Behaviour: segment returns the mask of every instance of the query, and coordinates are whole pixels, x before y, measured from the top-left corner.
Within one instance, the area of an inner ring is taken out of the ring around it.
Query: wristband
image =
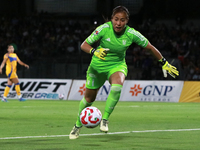
[[[163,57],[159,60],[158,60],[163,66],[166,62],[166,59]]]
[[[92,54],[93,55],[96,50],[95,48],[91,48],[90,50],[90,54]]]

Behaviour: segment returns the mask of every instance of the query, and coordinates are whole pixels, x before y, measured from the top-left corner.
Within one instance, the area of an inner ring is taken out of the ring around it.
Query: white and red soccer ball
[[[99,109],[95,107],[91,106],[89,107],[85,107],[87,108],[83,109],[80,115],[80,120],[83,126],[84,126],[88,128],[94,128],[100,124],[102,117],[102,115]]]
[[[58,95],[59,99],[59,100],[63,100],[64,98],[64,94],[60,94]]]

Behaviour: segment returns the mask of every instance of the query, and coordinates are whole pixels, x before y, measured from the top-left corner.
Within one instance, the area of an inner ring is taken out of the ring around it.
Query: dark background
[[[152,16],[158,19],[173,19],[177,16],[180,16],[184,18],[194,18],[199,19],[200,11],[199,7],[200,3],[200,1],[194,0],[145,0],[141,0],[143,4],[138,13],[133,15],[139,15],[144,19]],[[37,9],[35,5],[36,4],[36,0],[1,0],[0,3],[0,14],[5,15],[19,15],[21,16],[30,15],[38,10]],[[115,0],[96,0],[96,5],[94,6],[96,10],[96,12],[100,14],[104,14],[108,16],[110,16],[112,12],[112,10],[116,5],[117,4]],[[130,10],[128,11],[133,12],[131,9],[132,5],[128,5],[131,4],[131,0],[123,0],[126,2],[127,6],[126,7]],[[63,0],[67,3],[71,0]],[[85,0],[86,5],[87,4],[87,0]],[[57,0],[57,2],[59,1],[61,0]]]
[[[51,0],[47,1],[43,0],[0,0],[0,50],[1,62],[3,59],[3,55],[6,53],[7,45],[14,42],[17,46],[16,52],[21,60],[30,65],[29,71],[19,65],[18,74],[19,78],[56,78],[85,79],[85,72],[90,62],[91,56],[85,53],[80,50],[80,45],[91,33],[96,27],[104,22],[103,16],[109,19],[112,13],[112,9],[119,5],[123,5],[129,9],[130,13],[130,20],[128,25],[141,32],[155,46],[156,46],[166,59],[180,70],[180,76],[176,80],[200,80],[200,65],[199,58],[200,48],[199,31],[200,1],[192,0],[122,0],[73,0]],[[162,77],[162,71],[156,60],[142,49],[133,44],[127,51],[127,55],[126,59],[128,64],[129,72],[127,79],[146,80],[175,80],[170,77],[166,79]],[[6,77],[4,73],[0,77]]]

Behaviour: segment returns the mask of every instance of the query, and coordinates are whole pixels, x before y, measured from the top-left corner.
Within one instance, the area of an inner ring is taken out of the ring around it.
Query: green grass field
[[[200,103],[172,103],[150,102],[119,102],[116,107],[109,120],[109,134],[100,133],[99,127],[92,129],[82,128],[79,139],[73,140],[69,140],[68,136],[75,123],[78,110],[79,101],[61,101],[29,100],[25,102],[20,102],[16,100],[10,100],[9,103],[0,102],[0,150],[102,150],[106,149],[111,150],[200,150]],[[105,102],[96,101],[93,105],[99,108],[103,114],[104,111]]]

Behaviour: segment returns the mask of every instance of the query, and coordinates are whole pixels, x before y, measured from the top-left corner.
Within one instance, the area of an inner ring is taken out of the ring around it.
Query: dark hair
[[[7,48],[11,46],[13,46],[14,49],[14,46],[10,44],[8,46],[7,44]]]
[[[14,50],[17,50],[17,45],[13,43],[12,43],[8,45],[8,47],[11,46],[13,46]]]
[[[127,16],[127,19],[129,19],[129,14],[130,16],[128,9],[126,7],[122,6],[118,6],[114,8],[112,14],[111,18],[113,18],[113,16],[117,13],[121,12],[125,12]]]

